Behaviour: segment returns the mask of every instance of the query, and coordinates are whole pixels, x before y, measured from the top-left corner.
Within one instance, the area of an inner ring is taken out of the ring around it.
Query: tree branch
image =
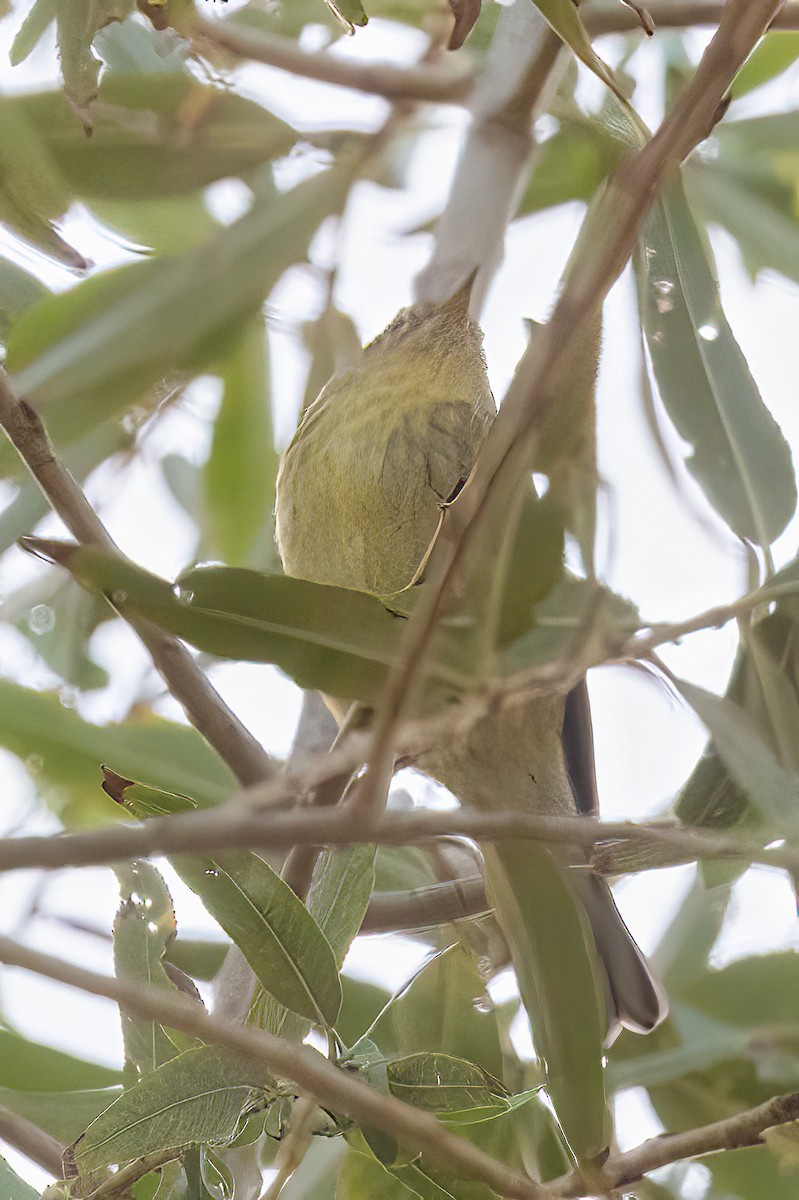
[[[656,29],[718,26],[721,20],[726,0],[648,0],[645,6],[653,20]],[[617,0],[609,4],[587,2],[580,11],[589,34],[593,37],[605,34],[641,31],[641,23],[636,13]],[[799,4],[794,0],[789,0],[775,16],[769,27],[774,30],[799,30]]]
[[[609,1158],[603,1167],[589,1176],[578,1171],[572,1172],[546,1185],[546,1196],[576,1199],[590,1192],[605,1195],[640,1180],[644,1175],[660,1167],[709,1153],[762,1144],[762,1134],[767,1129],[799,1119],[799,1092],[773,1098],[765,1103],[729,1118],[681,1133],[663,1135],[647,1140],[632,1151]]]
[[[472,295],[472,311],[479,311],[481,301],[502,258],[506,229],[515,212],[523,179],[530,168],[534,119],[546,107],[555,83],[555,65],[563,45],[530,0],[519,0],[501,11],[492,43],[470,101],[472,121],[443,214],[437,223],[433,256],[414,281],[417,303],[442,303],[478,268]]]
[[[297,75],[395,100],[414,100],[438,103],[463,103],[473,84],[472,72],[452,63],[446,68],[425,66],[398,67],[388,63],[351,61],[327,51],[310,52],[301,49],[294,39],[233,25],[229,20],[211,21],[195,16],[190,32],[202,51],[202,41],[228,51],[238,57],[263,63]]]
[[[655,823],[599,822],[580,816],[549,816],[513,811],[484,812],[465,809],[386,812],[370,822],[349,808],[279,812],[251,812],[233,804],[221,808],[150,819],[137,825],[112,826],[86,832],[0,839],[0,872],[21,869],[47,869],[108,864],[119,861],[156,855],[212,853],[234,848],[277,850],[296,845],[326,846],[371,843],[396,845],[454,836],[468,837],[478,842],[526,839],[591,848],[608,845],[616,853],[623,848],[644,848],[647,868],[712,858],[729,858],[796,870],[799,866],[799,847],[789,844],[763,848],[771,833],[746,837]],[[655,846],[671,852],[661,857],[652,853]]]
[[[63,1146],[54,1138],[29,1121],[0,1106],[0,1139],[57,1178],[63,1178],[62,1163]]]
[[[274,767],[265,751],[228,707],[186,649],[178,640],[141,618],[129,617],[129,622],[147,649],[171,693],[182,706],[192,724],[217,751],[243,786],[274,775]],[[118,549],[76,482],[56,456],[39,415],[28,402],[16,399],[5,371],[0,370],[0,423],[53,509],[79,543],[98,546],[118,556]]]
[[[463,1139],[447,1131],[433,1115],[373,1089],[352,1074],[337,1067],[311,1048],[249,1027],[241,1027],[207,1014],[200,1006],[177,993],[170,993],[140,982],[133,983],[106,977],[0,937],[0,962],[28,970],[86,992],[112,1000],[126,1012],[141,1019],[157,1021],[206,1042],[217,1043],[263,1066],[266,1071],[293,1082],[301,1092],[325,1108],[350,1117],[355,1121],[382,1129],[465,1177],[481,1180],[503,1196],[520,1200],[541,1200],[543,1189],[527,1177],[497,1161]]]

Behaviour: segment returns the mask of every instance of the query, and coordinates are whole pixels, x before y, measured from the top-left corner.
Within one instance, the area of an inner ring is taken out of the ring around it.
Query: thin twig
[[[425,66],[399,67],[389,63],[352,61],[326,51],[306,52],[291,38],[234,25],[229,21],[210,21],[196,16],[192,23],[191,32],[200,50],[203,42],[222,48],[239,57],[273,66],[296,75],[350,88],[394,100],[413,100],[440,103],[461,103],[469,93],[473,82],[472,72],[452,63],[444,68]]]
[[[63,1145],[54,1138],[29,1121],[0,1106],[0,1139],[52,1175],[58,1178],[63,1178],[62,1163]]]
[[[764,843],[774,835],[735,835],[659,823],[599,822],[579,816],[551,816],[513,811],[481,812],[468,809],[388,812],[369,822],[349,808],[257,813],[229,805],[222,808],[155,818],[133,826],[121,825],[55,837],[34,836],[0,840],[0,872],[18,869],[47,869],[108,864],[124,860],[158,855],[206,853],[241,847],[274,851],[295,845],[337,846],[368,843],[395,845],[453,836],[468,837],[480,842],[526,839],[591,848],[609,843],[614,851],[644,846],[648,853],[646,868],[711,858],[728,858],[789,869],[799,868],[799,846],[790,843],[764,848]],[[672,853],[661,858],[650,854],[654,845]]]
[[[762,1135],[765,1130],[799,1119],[799,1092],[776,1097],[758,1106],[717,1122],[676,1134],[667,1134],[647,1140],[632,1151],[609,1158],[603,1167],[589,1176],[576,1170],[546,1185],[547,1196],[578,1199],[588,1192],[605,1195],[640,1180],[645,1174],[664,1166],[714,1152],[762,1144]]]
[[[242,785],[254,783],[274,775],[274,768],[265,751],[228,707],[196,664],[191,655],[178,640],[140,617],[127,618],[149,652],[158,671],[194,726],[219,753]],[[119,554],[118,549],[77,483],[56,456],[40,417],[28,402],[16,399],[5,371],[0,370],[0,423],[53,509],[80,544],[99,546],[113,554]]]
[[[201,47],[203,40],[246,60],[261,62],[296,75],[392,99],[408,99],[431,103],[463,104],[467,102],[476,78],[469,67],[449,65],[446,69],[429,67],[399,67],[389,63],[352,61],[327,51],[304,51],[295,40],[280,35],[233,26],[230,22],[213,22],[197,18],[192,30]],[[647,7],[657,29],[719,25],[725,0],[699,0],[683,3],[678,0],[649,0]],[[584,22],[591,36],[638,31],[642,26],[637,15],[619,3],[599,6],[585,5]],[[799,30],[799,2],[790,0],[772,22],[772,29]]]
[[[706,50],[695,75],[652,140],[641,151],[625,160],[612,176],[600,205],[592,216],[592,228],[602,231],[602,238],[585,238],[573,255],[569,277],[549,323],[536,333],[535,348],[528,347],[466,485],[449,509],[428,564],[426,587],[406,630],[400,665],[390,678],[376,711],[373,748],[368,767],[380,778],[393,753],[397,731],[424,670],[425,658],[448,597],[455,594],[462,563],[487,510],[489,496],[504,495],[529,468],[537,440],[559,393],[560,378],[576,345],[590,335],[589,327],[604,299],[628,261],[647,211],[664,179],[713,128],[720,106],[736,72],[782,5],[782,0],[728,0],[717,33]]]
[[[502,1196],[524,1200],[541,1200],[543,1189],[527,1177],[497,1161],[463,1139],[447,1131],[434,1116],[369,1087],[351,1073],[337,1067],[310,1048],[249,1027],[241,1027],[207,1014],[204,1009],[176,993],[166,992],[138,981],[132,983],[100,975],[0,937],[0,962],[22,968],[118,1003],[125,1012],[144,1020],[155,1020],[205,1042],[217,1043],[264,1067],[267,1072],[290,1081],[322,1107],[384,1130],[465,1177],[484,1181]]]
[[[656,29],[719,26],[725,5],[725,0],[647,0],[645,7],[652,18]],[[641,21],[633,10],[615,0],[611,3],[585,3],[580,12],[590,36],[641,30]],[[775,30],[799,30],[799,4],[794,0],[789,0],[771,22],[771,28]]]

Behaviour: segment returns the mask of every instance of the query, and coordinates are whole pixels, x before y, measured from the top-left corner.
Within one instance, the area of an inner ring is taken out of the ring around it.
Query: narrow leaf
[[[796,508],[796,489],[790,451],[776,423],[764,405],[748,367],[722,311],[711,264],[689,208],[679,179],[674,179],[660,197],[647,220],[635,262],[641,318],[661,399],[679,434],[694,447],[687,464],[711,502],[735,533],[766,547],[781,533]]]
[[[204,1046],[186,1052],[164,1064],[126,1092],[97,1118],[68,1150],[81,1179],[90,1181],[97,1172],[110,1165],[127,1163],[145,1155],[207,1142],[223,1144],[234,1136],[241,1113],[245,1108],[261,1103],[274,1082],[263,1068],[213,1047]]]
[[[794,828],[799,804],[799,776],[788,772],[782,768],[771,750],[762,739],[746,712],[730,700],[717,696],[683,680],[674,680],[675,685],[709,730],[718,754],[732,777],[748,796],[760,813],[767,825],[783,834]]]
[[[594,51],[589,37],[578,13],[577,4],[572,0],[534,0],[536,6],[556,33],[573,52],[597,77],[601,79],[622,102],[626,104],[626,100],[611,70]]]

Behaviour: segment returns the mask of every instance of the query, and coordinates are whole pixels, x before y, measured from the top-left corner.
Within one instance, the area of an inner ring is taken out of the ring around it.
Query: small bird
[[[277,484],[276,533],[284,569],[293,576],[384,595],[399,591],[413,580],[439,525],[442,508],[465,481],[497,412],[486,373],[480,328],[469,316],[471,281],[442,304],[405,307],[364,351],[358,365],[332,378],[307,410],[281,462]],[[539,1052],[550,1070],[550,1094],[570,1144],[582,1161],[602,1153],[608,1131],[601,1080],[601,1046],[605,1029],[651,1030],[664,1016],[664,998],[618,912],[606,882],[589,868],[577,848],[551,852],[532,840],[523,844],[502,842],[484,847],[487,889],[510,949]],[[561,695],[543,696],[483,717],[468,731],[426,752],[415,765],[447,787],[465,807],[566,815],[597,810],[588,694],[583,681],[565,700]],[[550,1003],[546,985],[521,960],[550,953],[562,930],[548,928],[546,911],[521,930],[516,900],[534,879],[558,888],[565,877],[579,899],[581,952],[595,969],[598,1012],[595,1063],[602,1110],[586,1123],[573,1089],[582,1082],[567,1078],[574,1039],[570,1004]]]

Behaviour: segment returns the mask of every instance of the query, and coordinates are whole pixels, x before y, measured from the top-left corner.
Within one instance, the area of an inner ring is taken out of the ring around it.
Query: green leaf
[[[723,968],[707,972],[684,990],[685,1001],[718,1020],[743,1029],[778,1028],[786,1032],[792,1029],[799,1035],[799,1014],[793,1001],[799,988],[799,958],[793,950],[763,955],[754,955],[734,962]]]
[[[286,1007],[311,1020],[332,1026],[341,1005],[341,991],[333,949],[307,908],[286,883],[257,854],[246,852],[230,852],[209,858],[186,855],[173,856],[170,861],[184,882],[201,898],[205,907],[241,950],[264,988]],[[172,795],[122,778],[106,771],[108,789],[115,799],[139,819],[188,811],[195,805],[187,797]]]
[[[80,254],[60,237],[52,222],[66,212],[70,202],[69,190],[45,144],[21,110],[3,106],[0,122],[0,221],[14,233],[68,268],[84,269],[87,264]]]
[[[352,942],[359,931],[371,896],[374,883],[376,847],[364,844],[343,848],[329,847],[321,851],[314,867],[306,901],[309,912],[314,916],[332,948],[339,971]]]
[[[243,174],[288,152],[297,136],[293,129],[262,106],[235,93],[205,84],[183,71],[108,74],[102,82],[96,104],[92,107],[92,136],[87,139],[82,124],[64,97],[54,90],[0,99],[1,119],[22,118],[38,136],[67,185],[80,199],[125,202],[162,199],[190,194],[219,179]]]
[[[506,843],[483,846],[488,894],[510,949],[522,999],[532,1027],[534,1044],[547,1066],[546,1086],[567,1141],[579,1161],[590,1161],[608,1145],[610,1122],[605,1099],[602,1058],[607,1019],[600,966],[585,913],[549,851],[541,845]]]
[[[613,93],[626,105],[626,100],[611,70],[599,57],[593,49],[590,39],[579,16],[577,5],[573,0],[533,0],[540,12],[562,40],[585,65],[610,88]]]
[[[441,1053],[468,1060],[495,1078],[502,1077],[503,1063],[495,1013],[489,1004],[481,1003],[485,998],[485,984],[472,957],[459,943],[430,958],[387,1004],[365,1036],[376,1044],[384,1057],[388,1058],[417,1053]],[[364,1041],[363,1037],[353,1048],[355,1053]]]
[[[98,75],[100,66],[99,60],[92,54],[91,47],[95,35],[105,24],[125,18],[134,6],[134,0],[56,0],[57,40],[59,56],[66,94],[79,108],[84,107],[96,96]]]
[[[334,1023],[341,1004],[341,990],[334,956],[329,943],[304,904],[267,864],[254,854],[230,852],[207,859],[179,855],[170,860],[183,880],[202,900],[206,908],[239,947],[265,989],[287,1008],[315,1022],[329,1026]]]
[[[635,262],[641,318],[661,399],[680,436],[694,448],[686,463],[719,513],[737,534],[766,547],[781,533],[796,508],[796,489],[790,451],[776,423],[763,404],[754,381],[722,311],[711,264],[689,208],[679,179],[675,179],[663,192],[647,219]]]
[[[763,268],[768,267],[793,280],[799,280],[799,229],[794,211],[793,189],[773,188],[771,179],[751,175],[751,162],[740,172],[725,158],[712,164],[692,163],[686,177],[691,197],[707,220],[723,225],[739,243],[745,263],[753,276]]]
[[[379,693],[396,658],[403,625],[377,598],[367,594],[281,575],[264,575],[250,571],[212,567],[195,568],[182,576],[175,587],[132,564],[89,547],[80,548],[39,539],[26,539],[26,546],[48,557],[54,557],[87,587],[114,597],[114,604],[139,613],[206,652],[222,657],[278,664],[302,686],[372,702]],[[431,678],[445,681],[451,689],[468,683],[468,677],[434,659],[431,664]]]
[[[121,1072],[115,1069],[88,1062],[51,1047],[30,1040],[12,1030],[0,1029],[0,1088],[13,1091],[54,1092],[104,1088],[121,1082]]]
[[[488,1119],[509,1109],[509,1094],[501,1082],[471,1062],[440,1053],[419,1053],[395,1060],[387,1064],[388,1085],[393,1095],[413,1106],[431,1111],[455,1123]]]
[[[275,450],[271,420],[268,347],[263,319],[259,316],[244,329],[218,370],[223,384],[222,402],[214,425],[211,449],[204,471],[209,557],[221,559],[233,566],[248,566],[263,558],[262,542],[273,542],[272,515],[275,501],[275,484],[279,459]]]
[[[624,1041],[628,1052],[619,1062],[612,1050],[607,1075],[608,1088],[616,1091],[638,1086],[658,1087],[680,1080],[696,1071],[706,1070],[723,1062],[736,1059],[746,1052],[749,1039],[740,1029],[727,1022],[706,1016],[683,1004],[673,1004],[668,1022],[656,1030],[653,1038],[642,1039],[634,1036]]]
[[[359,0],[324,0],[328,7],[338,18],[342,23],[352,31],[354,26],[365,26],[368,21],[368,17]]]
[[[135,861],[116,866],[122,901],[114,923],[114,959],[115,973],[120,980],[154,986],[168,992],[175,992],[175,984],[164,969],[163,960],[166,950],[176,937],[176,919],[170,894],[160,873],[147,861]],[[158,1022],[137,1018],[121,1010],[121,1019],[126,1060],[134,1068],[137,1078],[147,1074],[191,1045],[193,1040],[167,1030]]]
[[[66,1143],[80,1135],[92,1121],[122,1094],[122,1085],[115,1087],[85,1089],[74,1091],[41,1091],[15,1090],[0,1088],[0,1106],[31,1122],[60,1141]]]
[[[618,162],[621,147],[608,136],[598,123],[563,115],[558,117],[559,129],[537,149],[532,175],[521,199],[518,212],[519,217],[575,200],[588,202]]]
[[[720,758],[736,783],[748,796],[768,826],[784,834],[794,828],[799,797],[799,777],[784,770],[746,713],[729,699],[717,696],[685,681],[674,679],[675,685],[709,730]]]
[[[341,171],[320,173],[280,197],[257,200],[244,218],[221,230],[208,244],[176,257],[125,267],[90,280],[71,292],[49,298],[30,309],[16,325],[8,349],[8,368],[15,372],[15,386],[46,409],[63,407],[66,401],[81,408],[87,426],[121,408],[169,372],[199,369],[214,358],[256,310],[286,267],[304,258],[310,239],[323,217],[342,206],[350,181]],[[49,429],[57,436],[50,412],[46,411]],[[76,424],[73,412],[71,426],[74,435]]]
[[[193,729],[159,718],[100,726],[89,723],[61,703],[57,695],[30,690],[8,681],[0,679],[0,746],[19,756],[42,788],[46,799],[68,825],[89,825],[114,818],[112,806],[99,791],[100,765],[107,757],[119,770],[134,777],[144,774],[168,790],[189,792],[204,807],[228,799],[236,783],[231,773],[214,752]]]
[[[100,1170],[113,1164],[123,1164],[148,1154],[206,1143],[224,1144],[233,1138],[243,1109],[262,1104],[274,1082],[262,1067],[214,1047],[204,1046],[187,1051],[159,1067],[126,1092],[95,1120],[67,1151],[83,1181],[91,1181]]]
[[[8,1164],[4,1158],[0,1157],[0,1194],[7,1200],[38,1200],[39,1192],[22,1180]]]
[[[101,621],[113,618],[113,610],[102,600],[88,594],[72,580],[63,578],[63,573],[49,571],[12,595],[0,606],[0,618],[13,623],[45,663],[67,683],[83,691],[104,686],[108,680],[108,673],[88,655],[88,641]]]
[[[9,57],[12,66],[18,65],[28,57],[55,19],[58,0],[35,0],[16,36],[12,45]]]
[[[799,56],[799,32],[773,30],[768,32],[736,76],[732,88],[733,98],[737,99],[779,75],[790,67]]]
[[[48,294],[48,289],[35,277],[22,268],[4,259],[0,259],[0,341],[4,342],[13,324],[28,308]]]

